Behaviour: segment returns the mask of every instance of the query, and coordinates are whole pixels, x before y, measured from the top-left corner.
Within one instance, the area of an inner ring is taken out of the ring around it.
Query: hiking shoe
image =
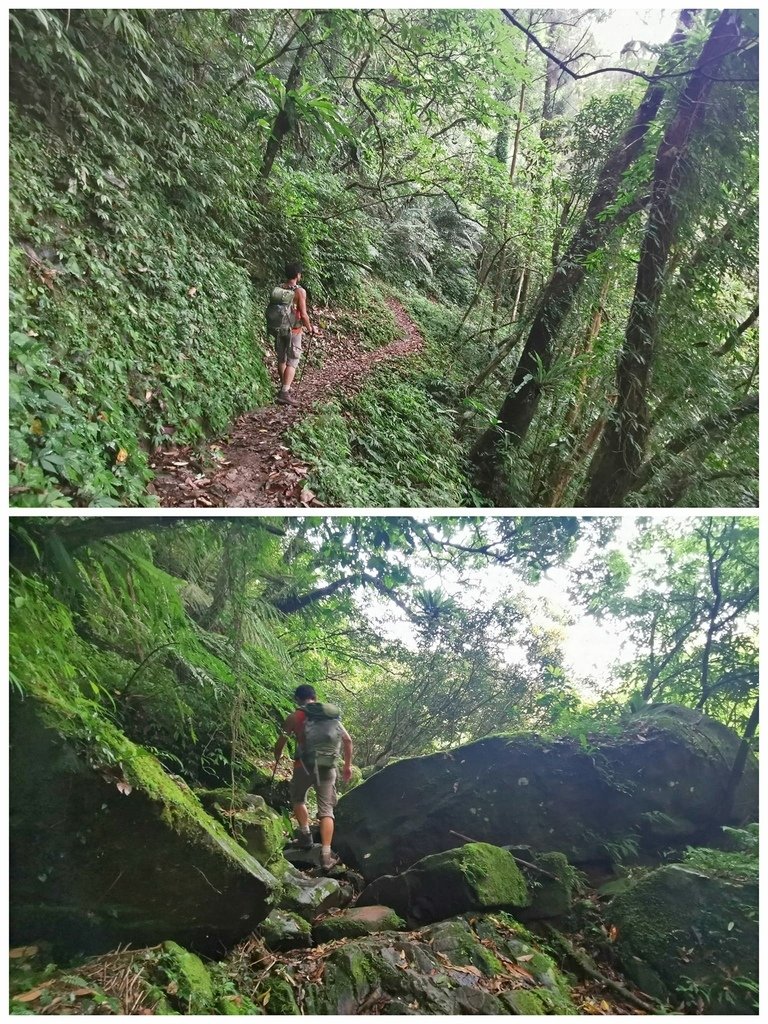
[[[339,857],[335,855],[331,850],[330,852],[326,853],[325,852],[321,853],[321,867],[325,870],[329,870],[337,864],[339,863]]]
[[[311,832],[303,832],[300,830],[296,830],[295,835],[295,845],[300,849],[311,849],[314,844],[313,843]]]
[[[291,396],[290,392],[282,392],[281,390],[276,399],[276,403],[289,406],[295,406],[298,404],[295,399]]]

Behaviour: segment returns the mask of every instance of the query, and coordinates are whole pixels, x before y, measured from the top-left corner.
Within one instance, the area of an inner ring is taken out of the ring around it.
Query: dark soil
[[[304,482],[310,467],[291,452],[286,435],[291,426],[333,398],[349,398],[361,390],[375,366],[384,362],[417,355],[423,347],[423,338],[403,307],[395,299],[389,299],[388,304],[404,337],[372,351],[364,351],[356,337],[333,328],[337,319],[330,309],[318,310],[319,317],[330,326],[310,340],[305,337],[305,365],[300,364],[291,393],[297,404],[291,407],[274,404],[245,413],[235,421],[227,435],[207,442],[202,448],[189,446],[158,449],[150,462],[157,475],[147,490],[159,497],[161,505],[167,507],[323,507]],[[267,357],[277,393],[277,374],[274,355],[270,350]]]

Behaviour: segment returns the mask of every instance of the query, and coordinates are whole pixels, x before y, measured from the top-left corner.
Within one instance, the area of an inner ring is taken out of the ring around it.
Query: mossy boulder
[[[528,849],[512,848],[510,852],[533,866],[517,863],[528,884],[531,897],[530,904],[516,913],[521,921],[543,920],[564,917],[571,911],[577,874],[564,855],[558,852],[536,853]]]
[[[283,1015],[298,1016],[300,1012],[294,993],[293,987],[283,977],[272,977],[267,979],[259,988],[259,1002],[262,1008],[261,1012],[270,1015]]]
[[[268,806],[279,811],[290,811],[291,807],[290,786],[290,781],[286,778],[273,777],[271,772],[255,766],[252,771],[248,787],[249,793],[263,797]]]
[[[273,910],[267,918],[259,925],[257,930],[267,948],[277,951],[310,946],[312,942],[312,933],[309,923],[301,916],[292,912],[281,910]]]
[[[87,1015],[99,1014],[194,1015],[224,1014],[229,1015],[255,1014],[259,1012],[250,999],[237,989],[227,972],[227,965],[203,960],[175,942],[168,941],[146,949],[113,951],[80,964],[61,968],[49,963],[45,953],[46,970],[23,979],[11,977],[11,993],[25,995],[25,1002],[11,1005],[12,1012],[46,1013],[46,1007],[60,1005],[59,1012]]]
[[[157,967],[164,972],[168,979],[165,991],[172,995],[172,1004],[183,1014],[200,1014],[209,1013],[215,1008],[214,985],[206,967],[200,958],[173,941],[167,941],[162,944],[162,953]]]
[[[626,860],[636,849],[639,856],[654,855],[677,842],[703,844],[723,823],[755,820],[757,813],[757,762],[751,754],[731,809],[726,806],[727,766],[733,764],[741,740],[735,732],[699,712],[671,705],[656,705],[633,717],[620,735],[594,735],[583,745],[573,738],[553,739],[532,735],[494,736],[449,751],[399,761],[383,768],[340,799],[337,811],[337,850],[346,864],[361,871],[368,880],[400,871],[426,856],[455,846],[457,832],[496,845],[524,844],[539,852],[558,850],[575,866],[611,861],[620,847]]]
[[[299,1011],[305,1014],[341,1015],[352,1014],[448,1015],[573,1014],[577,1012],[569,996],[567,983],[551,959],[538,949],[535,938],[509,916],[503,913],[454,918],[408,934],[382,932],[316,951],[311,970],[322,967],[322,983],[307,986],[300,972],[307,968],[298,962],[294,968],[297,989],[304,993]]]
[[[275,897],[275,903],[279,909],[295,913],[307,920],[311,921],[331,909],[345,906],[352,898],[352,889],[331,877],[312,877],[299,871],[286,861],[274,863],[273,869],[280,880],[280,888]]]
[[[152,754],[130,741],[87,699],[51,692],[12,701],[10,826],[11,852],[11,937],[16,946],[48,939],[56,954],[96,953],[123,944],[152,945],[170,938],[201,953],[217,954],[247,934],[269,913],[271,898],[277,887],[276,879],[208,814],[187,787],[170,777]]]
[[[651,872],[613,900],[606,914],[607,921],[617,928],[616,949],[626,974],[650,995],[663,999],[669,996],[694,1002],[701,1000],[707,1013],[755,1014],[756,990],[758,975],[758,888],[756,883],[736,882],[714,877],[680,865],[669,865]]]
[[[410,923],[426,923],[444,919],[468,910],[523,907],[530,902],[525,880],[510,853],[498,847],[483,843],[470,843],[461,847],[423,858],[402,874],[381,877],[369,885],[358,899],[358,906],[381,904],[392,907]]]
[[[282,817],[267,805],[263,797],[225,788],[211,790],[195,790],[196,795],[209,813],[213,814],[250,854],[267,868],[282,856],[284,833]]]
[[[352,908],[337,915],[326,917],[314,925],[312,932],[316,942],[323,943],[344,938],[356,938],[377,932],[403,930],[406,922],[392,909],[384,906],[371,905]]]

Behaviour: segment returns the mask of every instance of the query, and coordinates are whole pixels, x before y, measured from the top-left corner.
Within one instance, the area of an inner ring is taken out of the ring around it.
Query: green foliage
[[[292,449],[314,466],[309,483],[325,504],[380,507],[407,506],[459,506],[464,504],[460,449],[455,441],[449,416],[419,385],[418,378],[404,378],[402,372],[380,371],[362,392],[350,400],[331,403],[320,412],[303,421],[291,431]]]
[[[728,844],[728,849],[716,849],[697,847],[688,847],[684,857],[684,863],[693,868],[715,877],[738,882],[757,882],[759,877],[759,838],[758,825],[754,824],[742,829],[723,826],[724,836]]]

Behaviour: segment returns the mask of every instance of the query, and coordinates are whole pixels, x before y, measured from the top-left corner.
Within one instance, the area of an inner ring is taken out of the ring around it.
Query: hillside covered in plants
[[[757,60],[757,11],[680,11],[659,35],[639,20],[617,29],[607,10],[284,10],[14,10],[10,16],[11,501],[20,506],[144,505],[529,506],[752,506],[757,502]],[[290,417],[274,407],[274,367],[264,327],[266,299],[290,259],[302,262],[316,338],[306,350]]]
[[[16,1013],[553,1014],[757,1011],[757,532],[754,520],[738,518],[642,521],[521,518],[13,519],[11,544],[11,1008]],[[353,766],[338,803],[333,844],[342,861],[328,870],[292,840],[289,762],[274,763],[274,746],[299,684],[339,706],[354,745]],[[595,631],[617,643],[599,665],[594,659]]]

